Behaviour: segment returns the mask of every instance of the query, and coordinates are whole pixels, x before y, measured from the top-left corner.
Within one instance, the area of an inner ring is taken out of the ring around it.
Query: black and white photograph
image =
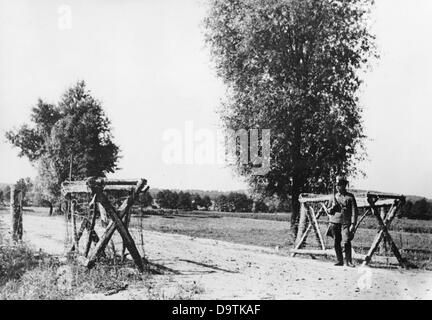
[[[308,300],[432,300],[432,0],[59,0],[0,0],[0,300],[103,300],[178,301],[163,310],[166,316],[200,318],[238,315],[256,318],[264,313],[267,301]]]

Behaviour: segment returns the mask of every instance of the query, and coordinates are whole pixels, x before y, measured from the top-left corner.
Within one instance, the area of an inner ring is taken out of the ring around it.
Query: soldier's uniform
[[[340,193],[338,192],[330,201],[331,208],[330,213],[331,232],[334,239],[334,246],[338,263],[338,265],[343,264],[343,258],[342,245],[343,243],[345,254],[345,260],[347,265],[352,265],[351,248],[351,242],[353,235],[350,231],[350,227],[356,225],[358,213],[357,203],[353,194],[348,192]]]

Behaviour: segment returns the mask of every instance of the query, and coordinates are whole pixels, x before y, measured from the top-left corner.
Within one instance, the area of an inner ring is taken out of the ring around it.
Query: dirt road
[[[175,297],[179,288],[189,288],[194,291],[190,297],[195,299],[432,299],[432,272],[422,271],[391,270],[371,268],[354,268],[336,267],[330,262],[317,261],[305,258],[293,258],[279,255],[275,250],[259,247],[150,231],[143,231],[145,256],[152,262],[166,267],[166,274],[151,277],[153,285],[162,289],[164,298]],[[63,218],[58,217],[50,218],[25,215],[23,220],[25,233],[24,240],[35,248],[51,254],[60,255],[65,252],[65,242],[66,230]],[[138,299],[148,297],[144,289],[137,286],[109,297],[113,299]],[[3,235],[8,229],[10,216],[2,214],[0,218],[0,231]],[[101,294],[82,297],[87,299],[98,298],[106,298]],[[135,229],[133,237],[139,237]]]

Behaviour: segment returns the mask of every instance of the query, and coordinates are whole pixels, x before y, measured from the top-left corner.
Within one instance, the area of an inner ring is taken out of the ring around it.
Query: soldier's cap
[[[348,180],[343,176],[340,175],[336,177],[336,184],[339,185],[346,185],[348,184]]]

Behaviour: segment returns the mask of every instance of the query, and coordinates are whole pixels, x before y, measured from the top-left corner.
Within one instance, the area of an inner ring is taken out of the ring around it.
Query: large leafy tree
[[[219,75],[228,86],[228,95],[220,113],[226,127],[233,130],[255,128],[271,130],[271,167],[268,173],[262,176],[251,175],[250,166],[237,163],[236,167],[239,173],[247,178],[253,188],[268,194],[276,194],[284,200],[291,196],[293,209],[291,224],[293,234],[297,232],[299,209],[298,196],[303,192],[324,192],[329,190],[335,174],[340,173],[351,175],[358,173],[355,164],[365,156],[361,114],[362,110],[358,100],[358,92],[362,81],[361,77],[372,58],[376,57],[374,38],[370,31],[369,15],[374,0],[212,0],[208,15],[205,20],[206,36]]]
[[[153,198],[150,194],[149,192],[144,192],[146,193],[141,193],[139,196],[139,200],[138,202],[141,206],[146,207],[151,206],[153,203]]]
[[[28,205],[29,200],[28,193],[32,191],[33,191],[33,183],[29,177],[25,178],[21,178],[16,182],[15,187],[16,188],[22,192],[23,196],[23,205]]]
[[[32,110],[31,119],[32,125],[25,124],[17,130],[7,132],[6,137],[12,144],[20,149],[19,155],[27,157],[38,169],[39,173],[36,185],[51,203],[60,197],[60,184],[68,178],[71,171],[73,180],[83,179],[90,176],[104,176],[109,172],[113,172],[117,167],[119,156],[119,149],[112,139],[110,122],[103,110],[101,103],[92,97],[91,93],[86,88],[84,81],[79,81],[65,92],[57,105],[49,104],[39,99],[36,106]]]
[[[189,192],[185,192],[181,191],[178,194],[178,199],[176,208],[184,210],[192,210],[192,197],[190,193]]]
[[[212,204],[212,202],[209,196],[208,195],[204,195],[206,196],[202,197],[200,205],[201,206],[205,208],[205,210],[209,210],[209,209]]]

